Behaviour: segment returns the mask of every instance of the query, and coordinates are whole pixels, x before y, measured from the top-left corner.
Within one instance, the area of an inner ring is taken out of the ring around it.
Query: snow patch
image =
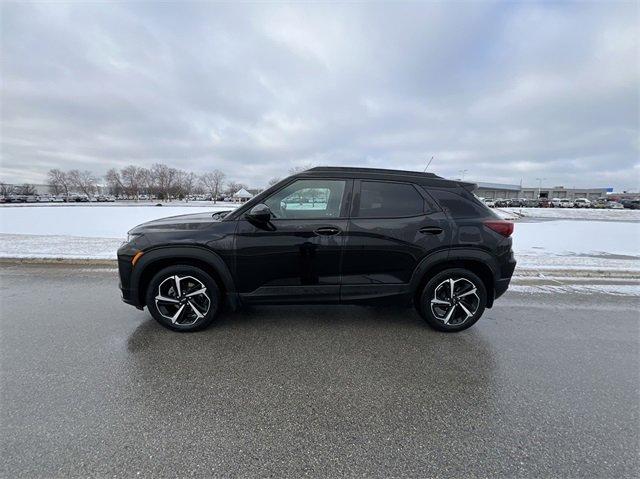
[[[617,296],[636,297],[640,297],[640,284],[626,284],[622,285],[604,284],[579,284],[547,285],[531,285],[511,284],[508,291],[512,292],[530,294],[592,294],[597,293]]]

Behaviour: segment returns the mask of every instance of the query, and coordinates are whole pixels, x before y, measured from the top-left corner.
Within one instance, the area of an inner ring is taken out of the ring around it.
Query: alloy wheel
[[[173,275],[162,281],[158,287],[158,293],[155,299],[155,304],[158,311],[163,317],[178,325],[191,325],[208,314],[211,304],[211,300],[207,292],[206,286],[199,280],[191,276],[183,276]]]
[[[467,278],[448,278],[440,283],[434,290],[434,294],[430,302],[431,311],[435,318],[447,325],[460,325],[464,323],[476,313],[480,305],[480,298],[477,292],[477,288],[475,284]]]

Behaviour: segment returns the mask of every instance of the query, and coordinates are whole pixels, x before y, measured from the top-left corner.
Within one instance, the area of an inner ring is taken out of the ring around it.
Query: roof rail
[[[317,172],[325,171],[346,172],[369,173],[375,173],[391,175],[416,176],[434,178],[440,178],[439,176],[433,173],[426,173],[417,171],[401,170],[392,169],[374,168],[352,167],[317,166],[305,171],[319,171]]]

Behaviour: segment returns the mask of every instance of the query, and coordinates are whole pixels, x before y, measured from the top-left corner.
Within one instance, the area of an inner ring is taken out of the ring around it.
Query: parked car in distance
[[[621,203],[614,201],[608,201],[606,204],[608,209],[624,209],[624,207]]]
[[[576,198],[574,201],[574,207],[579,208],[591,208],[592,204],[591,205],[591,201],[586,198]]]
[[[552,198],[551,201],[551,205],[554,207],[560,207],[562,206],[561,203],[562,200],[559,198]]]
[[[625,209],[640,209],[640,200],[622,200],[621,203]]]
[[[124,301],[141,309],[145,307],[160,324],[177,331],[192,331],[204,328],[213,322],[225,303],[233,310],[244,304],[361,303],[391,303],[415,306],[430,326],[441,331],[460,331],[469,327],[506,291],[516,264],[512,250],[513,223],[501,219],[473,195],[474,184],[444,179],[430,173],[362,168],[318,167],[294,175],[277,183],[231,212],[190,214],[151,221],[129,230],[127,240],[118,251],[120,285]]]
[[[495,207],[495,201],[491,199],[484,198],[482,201],[486,206],[491,208]]]
[[[564,208],[573,208],[574,206],[573,201],[567,198],[562,198],[564,199],[560,199],[559,203],[559,207]]]
[[[494,201],[495,207],[508,207],[509,203],[509,201],[505,199],[497,199]]]
[[[526,200],[524,201],[519,198],[515,198],[508,200],[508,202],[507,203],[509,207],[523,207],[527,205]]]

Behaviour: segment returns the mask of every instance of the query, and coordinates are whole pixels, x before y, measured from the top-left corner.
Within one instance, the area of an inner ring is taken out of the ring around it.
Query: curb
[[[0,258],[0,264],[5,265],[67,265],[71,266],[75,265],[82,266],[111,266],[117,269],[117,260],[113,259],[70,258]]]

